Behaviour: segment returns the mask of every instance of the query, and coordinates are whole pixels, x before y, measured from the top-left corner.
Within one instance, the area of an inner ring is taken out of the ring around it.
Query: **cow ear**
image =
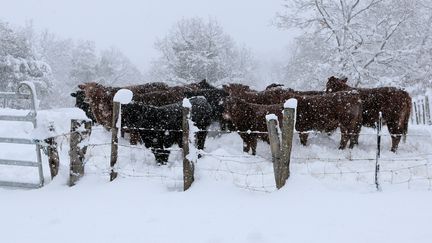
[[[342,82],[347,83],[348,78],[346,77],[345,77],[341,79]]]
[[[86,84],[79,84],[78,87],[79,89],[84,90],[86,86]]]
[[[72,97],[77,97],[77,93],[75,92],[70,94]]]

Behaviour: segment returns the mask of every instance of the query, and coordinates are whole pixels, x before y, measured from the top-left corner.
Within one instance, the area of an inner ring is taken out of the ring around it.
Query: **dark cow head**
[[[232,83],[228,84],[225,84],[222,86],[224,91],[230,95],[233,96],[246,92],[257,92],[257,91],[250,88],[250,86],[238,83]]]
[[[331,92],[343,91],[350,90],[350,88],[347,84],[347,78],[338,78],[333,76],[329,78],[326,85],[326,92],[330,93]]]
[[[273,83],[269,85],[264,89],[267,90],[276,89],[284,87],[284,85],[282,84],[277,83]]]
[[[222,115],[223,119],[228,122],[231,122],[233,116],[241,111],[241,108],[238,103],[238,99],[230,96],[226,98],[225,97],[223,105],[224,109]]]
[[[85,95],[85,102],[89,103],[90,102],[92,98],[97,96],[96,94],[103,86],[95,82],[88,82],[90,83],[79,84],[78,87]]]
[[[199,90],[200,89],[216,89],[216,87],[215,87],[209,83],[206,79],[204,79],[198,83]]]
[[[72,93],[71,92],[71,96],[75,98],[75,107],[76,107],[82,110],[86,113],[87,117],[91,119],[94,123],[96,120],[92,112],[90,106],[86,101],[86,99],[85,92],[82,90],[78,90]]]

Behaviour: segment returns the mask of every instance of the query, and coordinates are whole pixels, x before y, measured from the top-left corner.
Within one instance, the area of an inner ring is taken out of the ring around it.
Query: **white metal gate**
[[[34,167],[38,169],[39,179],[39,183],[27,183],[7,181],[2,181],[0,178],[0,186],[7,187],[13,187],[36,188],[42,187],[44,183],[44,179],[42,167],[41,146],[38,140],[33,139],[0,137],[0,144],[2,143],[35,145],[35,149],[37,161],[16,160],[0,159],[0,164],[2,165],[19,166]],[[8,101],[13,100],[17,101],[22,100],[30,100],[30,110],[25,116],[9,115],[0,115],[0,121],[32,122],[34,128],[38,127],[36,118],[37,114],[37,100],[34,87],[32,83],[26,81],[20,83],[16,92],[0,92],[0,99],[3,99],[3,106],[7,107]]]

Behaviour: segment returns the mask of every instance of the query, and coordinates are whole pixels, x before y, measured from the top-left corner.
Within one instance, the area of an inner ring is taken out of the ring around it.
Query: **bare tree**
[[[227,80],[243,81],[250,78],[254,63],[252,55],[249,49],[245,48],[241,48],[236,45],[230,36],[225,33],[217,21],[213,19],[206,21],[200,18],[192,18],[188,19],[184,19],[175,24],[169,33],[163,38],[156,42],[156,48],[160,51],[161,57],[155,61],[151,70],[151,75],[154,79],[162,81],[169,81],[183,83],[187,83],[203,79],[205,78],[211,82],[223,82]]]
[[[130,84],[138,83],[142,82],[144,78],[139,70],[132,63],[127,56],[123,54],[120,50],[114,47],[102,51],[99,62],[97,66],[97,71],[98,79],[104,80],[104,83],[112,86],[116,86]]]
[[[399,40],[397,36],[402,33],[405,25],[416,13],[419,1],[403,0],[289,0],[285,0],[284,11],[277,14],[277,26],[281,28],[300,28],[306,33],[299,38],[301,45],[309,45],[321,52],[321,66],[329,66],[323,73],[335,73],[348,76],[353,80],[355,86],[380,82],[384,77],[401,75],[406,69],[394,71],[393,67],[403,66],[402,47],[396,44]]]

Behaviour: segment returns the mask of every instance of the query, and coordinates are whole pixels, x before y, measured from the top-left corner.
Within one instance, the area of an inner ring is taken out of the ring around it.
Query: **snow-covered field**
[[[120,176],[113,182],[108,182],[109,146],[110,134],[100,127],[95,127],[91,136],[86,161],[86,174],[75,187],[70,188],[66,185],[68,176],[68,136],[59,136],[61,162],[60,173],[54,180],[50,181],[47,161],[44,157],[45,186],[39,190],[0,189],[0,242],[237,242],[432,242],[432,184],[432,128],[425,126],[411,126],[406,144],[402,143],[397,154],[390,153],[390,136],[383,137],[380,180],[382,192],[375,191],[374,178],[376,143],[375,130],[363,128],[359,147],[352,150],[338,151],[339,134],[330,136],[319,134],[311,135],[307,147],[301,147],[295,136],[292,158],[291,175],[286,186],[278,192],[274,188],[273,169],[268,145],[260,142],[258,146],[258,156],[252,156],[242,153],[242,141],[236,133],[208,138],[204,155],[196,164],[196,180],[190,190],[182,193],[182,176],[181,151],[174,147],[167,166],[156,166],[152,153],[141,146],[130,147],[126,140],[120,139],[119,162],[117,168]],[[70,130],[70,118],[83,118],[84,114],[78,109],[60,109],[39,112],[39,127],[35,132],[30,124],[26,126],[5,122],[0,123],[0,136],[15,137],[40,137],[66,133]],[[37,170],[1,166],[0,180],[37,181]],[[30,146],[0,144],[0,158],[34,159],[34,148]],[[46,128],[53,121],[56,131],[50,134]]]

